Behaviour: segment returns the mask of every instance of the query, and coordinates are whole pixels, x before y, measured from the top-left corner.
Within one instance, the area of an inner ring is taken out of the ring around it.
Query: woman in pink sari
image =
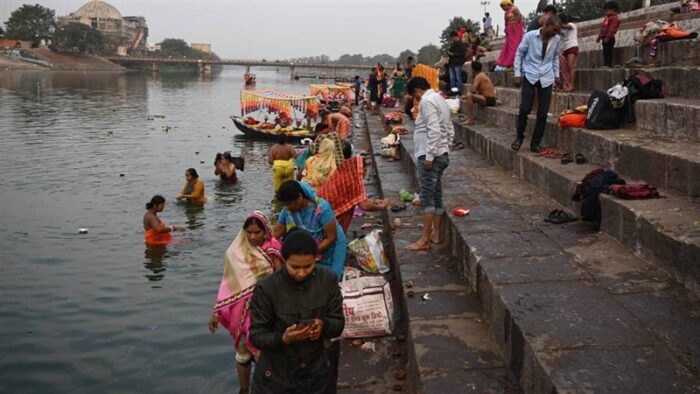
[[[522,14],[516,6],[514,6],[511,0],[502,0],[500,4],[505,13],[505,31],[506,37],[499,57],[497,61],[497,65],[504,68],[509,68],[513,66],[517,50],[524,35],[524,22]]]
[[[219,289],[217,299],[209,324],[209,328],[212,334],[216,332],[219,323],[227,329],[233,338],[236,353],[237,371],[240,383],[240,393],[248,393],[250,386],[250,363],[259,355],[259,351],[249,342],[248,335],[250,324],[249,307],[254,288],[258,282],[266,277],[283,264],[283,260],[280,252],[281,244],[272,234],[271,226],[266,216],[262,212],[254,211],[249,215],[244,223],[243,228],[238,234],[226,252],[225,257],[223,277]]]

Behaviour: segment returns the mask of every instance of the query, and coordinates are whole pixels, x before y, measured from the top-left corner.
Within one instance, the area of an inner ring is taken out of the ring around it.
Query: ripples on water
[[[223,328],[213,337],[206,326],[222,272],[223,254],[251,209],[271,212],[272,187],[265,155],[268,144],[233,138],[236,131],[227,115],[239,113],[239,92],[242,87],[242,69],[227,68],[220,74],[205,79],[195,75],[152,75],[135,74],[0,72],[0,248],[0,392],[74,391],[219,392],[236,389],[234,353],[229,335]],[[155,194],[163,194],[169,202],[161,216],[168,224],[185,224],[190,230],[179,235],[165,252],[145,249],[141,221],[147,201]],[[247,163],[238,185],[220,185],[213,174],[214,153],[227,150],[245,155]],[[202,209],[174,203],[184,183],[184,170],[194,166],[204,181],[210,202]],[[294,92],[307,92],[306,84],[289,82],[287,72],[258,71],[258,87],[272,87]],[[80,227],[89,228],[89,234],[77,235]],[[150,115],[165,115],[148,121]]]

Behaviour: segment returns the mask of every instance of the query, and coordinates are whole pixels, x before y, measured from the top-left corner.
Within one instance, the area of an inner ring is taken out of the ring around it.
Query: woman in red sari
[[[525,27],[523,17],[518,8],[513,4],[511,0],[502,0],[500,4],[501,7],[504,11],[505,23],[505,31],[506,37],[499,57],[497,61],[497,65],[504,68],[510,68],[513,66],[517,50],[524,35],[524,29]]]

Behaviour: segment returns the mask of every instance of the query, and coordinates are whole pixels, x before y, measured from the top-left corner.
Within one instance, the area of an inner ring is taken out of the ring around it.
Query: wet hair
[[[343,155],[344,159],[348,159],[352,157],[352,145],[347,141],[343,141]]]
[[[283,203],[287,203],[291,202],[295,200],[300,196],[304,196],[304,194],[301,186],[298,181],[292,180],[288,180],[283,183],[278,190],[277,195],[277,200]]]
[[[153,208],[158,205],[162,204],[166,202],[165,198],[161,195],[156,195],[152,197],[151,201],[146,204],[146,209],[149,210]]]
[[[286,133],[280,133],[277,138],[277,143],[281,145],[283,145],[287,143],[288,141],[288,137]]]
[[[454,30],[450,32],[449,36],[452,37],[457,37],[458,35],[457,31],[454,31]]]
[[[430,89],[430,85],[426,79],[422,77],[414,77],[409,80],[406,86],[407,90],[407,92],[412,96],[416,89],[426,90]]]
[[[477,61],[473,61],[471,64],[471,67],[474,72],[480,72],[482,69],[482,65],[481,63]]]
[[[227,161],[231,162],[232,160],[231,152],[229,151],[227,151],[222,154],[222,158],[227,160]]]
[[[223,154],[219,152],[220,153],[217,153],[215,157],[214,164],[216,167],[223,157]]]
[[[603,5],[603,9],[606,10],[611,10],[618,11],[619,9],[619,8],[618,4],[614,1],[608,1]]]
[[[557,12],[557,10],[555,6],[551,5],[547,5],[542,11],[544,13],[551,13],[556,14]]]
[[[247,218],[244,223],[243,225],[243,229],[247,229],[250,225],[254,224],[264,231],[265,230],[265,226],[261,220],[258,217],[252,216],[248,218]]]
[[[289,259],[293,255],[303,255],[307,256],[311,255],[315,256],[318,252],[318,246],[316,241],[310,233],[301,229],[289,233],[284,241],[281,251],[282,255],[285,260]]]
[[[199,178],[199,176],[195,168],[190,168],[185,171],[188,173],[195,179]]]
[[[408,56],[407,59],[407,61],[411,61],[412,63],[413,59],[414,61],[413,56]]]
[[[555,15],[550,16],[545,23],[545,26],[558,25],[562,23],[560,18],[555,14]]]

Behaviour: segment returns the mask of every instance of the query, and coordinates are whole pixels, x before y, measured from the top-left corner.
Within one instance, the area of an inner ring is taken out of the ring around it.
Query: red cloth
[[[318,196],[327,200],[333,208],[336,217],[354,208],[357,204],[366,199],[366,194],[364,180],[363,159],[359,156],[355,156],[342,162],[337,169],[322,185],[317,188]]]
[[[614,37],[619,28],[621,23],[617,14],[613,14],[613,15],[606,17],[600,29],[599,38],[604,39],[609,39]]]
[[[645,183],[640,183],[638,184],[610,185],[611,193],[620,198],[632,200],[641,199],[645,199],[660,198],[660,194],[658,193],[657,188]]]
[[[558,122],[561,128],[574,127],[582,128],[585,127],[586,114],[576,113],[569,113],[571,114],[566,114],[559,117],[559,121]]]
[[[459,41],[462,41],[463,35],[465,34],[466,30],[463,26],[462,29],[461,27],[457,33],[459,35],[457,36]]]
[[[349,226],[350,225],[353,218],[354,212],[354,206],[353,208],[337,216],[336,218],[345,233],[347,234]]]

